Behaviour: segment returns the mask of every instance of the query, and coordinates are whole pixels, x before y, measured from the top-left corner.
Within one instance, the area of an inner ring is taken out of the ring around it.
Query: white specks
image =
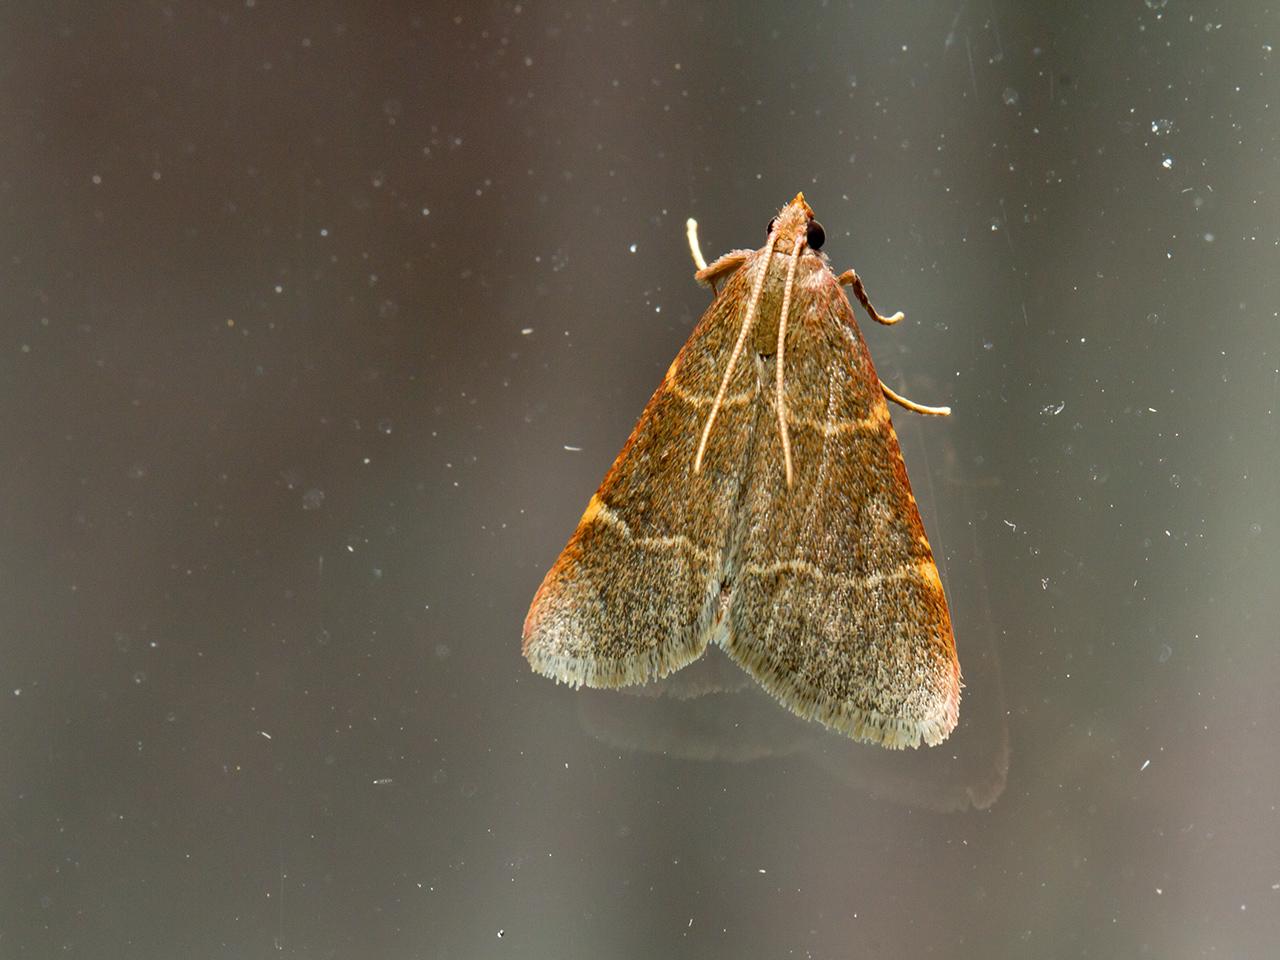
[[[1161,161],[1161,166],[1167,170],[1172,169],[1174,165],[1174,161],[1173,157],[1169,155],[1165,155]]]
[[[1149,767],[1151,763],[1150,759],[1145,759],[1140,768],[1139,772],[1143,772]]]
[[[1065,408],[1065,401],[1061,401],[1055,404],[1051,403],[1044,406],[1041,410],[1041,415],[1047,415],[1058,416]]]
[[[534,328],[530,327],[526,327],[521,329],[520,333],[524,336],[529,336],[534,332]]]
[[[91,177],[91,182],[95,185],[101,185],[102,181],[101,175],[95,173]]]
[[[633,242],[629,246],[629,252],[633,254],[637,253],[637,244]]]
[[[583,448],[579,446],[564,444],[563,449],[569,452],[581,452]]]
[[[263,730],[258,730],[259,735],[268,740],[273,740],[272,736],[267,732]]]

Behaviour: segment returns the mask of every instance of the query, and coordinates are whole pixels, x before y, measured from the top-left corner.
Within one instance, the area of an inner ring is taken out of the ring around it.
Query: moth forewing
[[[746,299],[735,294],[744,277],[730,276],[725,292],[709,307],[647,405],[631,435],[585,511],[574,534],[538,590],[523,627],[523,650],[535,671],[575,686],[612,687],[644,682],[665,675],[696,659],[705,649],[719,610],[723,556],[751,437],[747,419],[759,387],[745,364],[728,381],[715,430],[704,451],[708,467],[695,473],[694,463],[701,432],[741,324]]]
[[[796,481],[785,485],[785,452],[777,432],[765,430],[773,413],[763,402],[758,415],[758,437],[739,510],[733,565],[737,573],[724,649],[790,710],[854,737],[896,747],[942,742],[958,718],[959,672],[946,603],[910,487],[884,396],[848,302],[824,265],[815,264],[797,285],[799,312],[806,324],[788,343],[785,398]]]

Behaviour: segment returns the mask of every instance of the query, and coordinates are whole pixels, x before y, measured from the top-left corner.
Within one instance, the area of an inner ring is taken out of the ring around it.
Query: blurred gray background
[[[1271,955],[1280,939],[1278,502],[1280,15],[1271,4],[1128,0],[1052,5],[994,2],[307,4],[222,0],[198,4],[5,4],[0,19],[0,955],[7,957],[1246,957]],[[953,405],[949,421],[894,414],[949,594],[967,686],[958,733],[934,751],[891,755],[795,722],[721,664],[646,696],[576,694],[531,675],[519,654],[519,626],[534,590],[709,297],[692,279],[683,221],[698,217],[707,256],[760,242],[772,213],[802,189],[825,226],[834,267],[857,266],[878,306],[908,321],[865,331],[883,378],[918,401]]]

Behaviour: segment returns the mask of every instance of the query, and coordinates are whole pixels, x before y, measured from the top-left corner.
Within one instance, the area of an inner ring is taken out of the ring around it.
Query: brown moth
[[[691,220],[690,239],[700,281],[720,290],[665,376],[535,596],[523,627],[523,653],[536,672],[576,687],[620,687],[662,677],[695,661],[713,641],[789,710],[856,738],[895,748],[943,742],[958,722],[960,671],[944,592],[909,483],[885,398],[922,413],[950,413],[902,399],[879,381],[843,287],[848,286],[873,319],[890,325],[903,316],[881,317],[852,269],[836,277],[821,249],[824,232],[801,193],[770,222],[764,248],[729,252],[708,267],[702,262]]]

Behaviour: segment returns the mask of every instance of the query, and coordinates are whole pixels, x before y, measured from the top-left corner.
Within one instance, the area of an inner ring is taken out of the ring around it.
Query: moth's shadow
[[[718,648],[713,645],[699,661],[661,681],[620,691],[583,690],[580,695],[580,715],[587,733],[611,746],[684,759],[741,763],[775,757],[804,756],[842,782],[879,799],[942,811],[989,808],[1004,790],[1008,766],[1008,735],[998,667],[992,652],[969,644],[964,653],[966,688],[960,723],[947,741],[937,747],[898,751],[852,741],[813,722],[800,720],[776,702]]]

